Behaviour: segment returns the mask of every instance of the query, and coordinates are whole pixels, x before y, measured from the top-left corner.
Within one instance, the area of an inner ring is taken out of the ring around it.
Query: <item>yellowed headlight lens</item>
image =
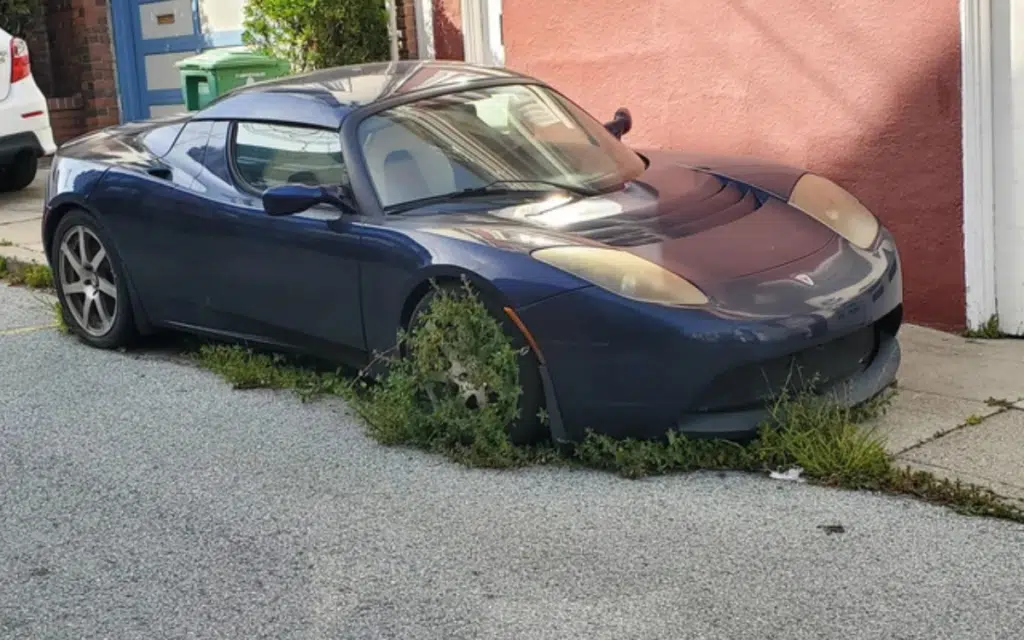
[[[808,173],[798,181],[789,199],[789,204],[820,221],[851,243],[863,249],[869,248],[874,242],[878,234],[880,226],[876,217],[854,196],[838,185],[823,177]]]
[[[709,299],[692,283],[660,266],[625,251],[600,247],[562,246],[535,250],[531,255],[537,259],[624,297],[639,301],[665,305],[706,305]]]

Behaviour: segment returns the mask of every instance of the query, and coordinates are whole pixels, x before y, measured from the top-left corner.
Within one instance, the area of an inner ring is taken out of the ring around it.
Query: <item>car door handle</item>
[[[168,181],[172,180],[172,172],[169,168],[163,167],[155,167],[147,169],[147,173],[152,176]]]

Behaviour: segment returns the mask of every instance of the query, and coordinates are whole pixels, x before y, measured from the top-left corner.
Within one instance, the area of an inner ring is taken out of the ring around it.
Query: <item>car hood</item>
[[[651,151],[647,171],[620,191],[587,198],[572,198],[560,195],[541,201],[494,210],[484,214],[449,214],[431,217],[441,226],[431,230],[510,250],[530,251],[537,248],[564,245],[594,245],[620,248],[657,263],[703,287],[765,271],[790,263],[815,253],[837,238],[832,230],[787,204],[784,199],[803,171],[751,160],[728,161],[715,157],[702,163],[699,156]]]

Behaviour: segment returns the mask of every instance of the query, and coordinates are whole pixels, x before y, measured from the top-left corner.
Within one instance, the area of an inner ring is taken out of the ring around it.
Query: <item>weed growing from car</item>
[[[240,347],[204,344],[196,353],[197,362],[229,379],[238,388],[290,388],[306,399],[324,395],[340,395],[365,418],[367,434],[387,446],[414,446],[474,467],[512,468],[535,464],[567,464],[611,471],[628,478],[702,470],[765,472],[800,468],[808,481],[830,486],[913,495],[967,513],[1024,521],[1024,511],[977,487],[939,479],[930,473],[897,468],[885,450],[883,437],[862,423],[885,413],[895,390],[850,409],[809,394],[782,395],[772,407],[771,416],[754,441],[744,444],[720,440],[693,439],[669,432],[665,441],[619,440],[591,433],[570,451],[561,453],[552,446],[518,447],[510,442],[504,430],[515,414],[519,392],[515,349],[472,289],[465,288],[461,297],[442,289],[417,327],[399,335],[395,349],[377,357],[388,373],[372,377],[366,371],[354,376],[300,366],[281,356],[263,354]],[[492,389],[494,400],[481,409],[469,408],[447,376],[452,358],[467,368],[472,383]]]
[[[448,289],[438,288],[436,296],[417,324],[408,334],[399,333],[396,349],[379,357],[387,363],[387,373],[370,380],[362,374],[353,385],[350,400],[367,422],[370,435],[386,445],[411,445],[446,454],[459,461],[486,467],[514,467],[531,461],[527,451],[512,444],[506,435],[506,426],[515,419],[520,390],[516,352],[499,324],[491,316],[475,291],[464,281],[460,296]],[[475,389],[486,389],[490,400],[482,406],[472,408],[449,377],[454,362],[465,371],[465,383]]]

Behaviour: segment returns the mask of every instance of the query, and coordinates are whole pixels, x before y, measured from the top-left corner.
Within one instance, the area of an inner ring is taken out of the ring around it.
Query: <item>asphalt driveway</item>
[[[740,475],[699,474],[629,482],[607,474],[542,468],[518,472],[471,471],[417,452],[379,447],[363,435],[355,417],[337,400],[304,404],[287,393],[232,390],[213,375],[158,354],[97,352],[42,326],[53,320],[46,298],[0,284],[0,638],[588,638],[958,638],[1015,638],[1024,626],[1024,526],[964,517],[910,500],[828,490]],[[828,534],[822,525],[842,525],[844,532]]]

